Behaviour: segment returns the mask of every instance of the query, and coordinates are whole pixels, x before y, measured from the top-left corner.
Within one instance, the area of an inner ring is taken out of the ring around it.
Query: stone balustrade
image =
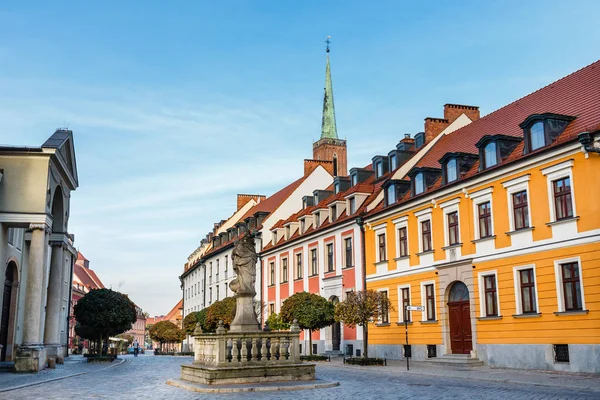
[[[207,366],[220,367],[228,366],[232,367],[250,365],[296,364],[300,362],[299,343],[299,336],[300,330],[296,322],[292,324],[290,331],[273,332],[269,331],[241,332],[227,332],[220,321],[219,327],[215,334],[194,334],[195,346],[194,364]]]

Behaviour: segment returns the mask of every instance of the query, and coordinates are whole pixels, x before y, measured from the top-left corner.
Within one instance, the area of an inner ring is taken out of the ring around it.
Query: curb
[[[119,366],[127,361],[124,359],[117,359],[118,363],[110,365],[104,368],[93,371],[80,372],[72,374],[54,378],[50,378],[45,380],[14,386],[0,389],[0,393],[17,390],[46,383],[62,380],[87,374],[91,372],[97,372],[105,370],[111,368]]]
[[[254,392],[296,391],[301,390],[338,387],[341,383],[332,381],[323,381],[315,383],[312,381],[305,381],[306,383],[299,381],[293,385],[280,385],[260,386],[260,383],[256,386],[238,387],[233,386],[217,387],[212,387],[208,385],[197,384],[185,382],[180,379],[168,379],[165,384],[194,392],[201,393],[231,393]]]

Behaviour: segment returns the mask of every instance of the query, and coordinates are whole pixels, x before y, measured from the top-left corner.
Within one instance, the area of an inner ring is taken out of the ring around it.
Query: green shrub
[[[368,366],[373,365],[386,366],[388,361],[384,358],[373,358],[357,357],[353,357],[351,358],[344,358],[344,362],[345,364],[356,365]]]

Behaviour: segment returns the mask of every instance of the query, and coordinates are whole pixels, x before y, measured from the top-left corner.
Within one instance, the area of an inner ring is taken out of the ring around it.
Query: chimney
[[[425,143],[428,143],[440,134],[449,124],[447,119],[427,117],[424,124],[425,138]]]
[[[322,160],[318,160],[304,159],[304,175],[305,177],[309,175],[320,165],[328,172],[332,175],[334,175],[334,165],[333,161]]]
[[[266,196],[262,195],[241,194],[237,194],[237,210],[239,210],[250,201],[254,199],[257,203],[266,199]]]
[[[460,115],[464,114],[473,122],[479,119],[480,117],[479,107],[475,106],[464,105],[454,104],[444,104],[444,118],[447,119],[449,124],[455,121]]]

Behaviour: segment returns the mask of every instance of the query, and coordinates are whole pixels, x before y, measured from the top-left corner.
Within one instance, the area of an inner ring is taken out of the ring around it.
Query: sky
[[[214,224],[235,212],[237,193],[271,194],[303,174],[303,159],[312,157],[312,142],[319,139],[325,68],[325,37],[331,35],[331,62],[338,134],[348,141],[349,168],[368,164],[374,155],[388,153],[405,134],[422,131],[424,117],[442,117],[444,103],[477,105],[483,116],[600,58],[599,1],[352,1],[76,1],[2,1],[0,5],[0,144],[40,146],[58,127],[73,129],[80,186],[72,195],[69,231],[75,235],[75,244],[107,286],[125,293],[151,315],[166,314],[181,297],[179,277],[187,258]]]

